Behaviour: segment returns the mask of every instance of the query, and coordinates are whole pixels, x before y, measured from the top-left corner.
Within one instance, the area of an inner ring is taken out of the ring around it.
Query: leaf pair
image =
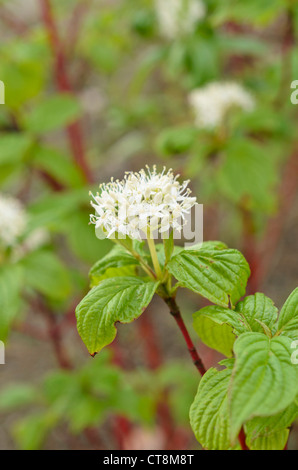
[[[128,323],[139,317],[150,302],[157,288],[159,283],[139,277],[135,277],[135,269],[139,264],[134,257],[122,248],[116,247],[111,253],[96,263],[90,271],[91,285],[95,286],[81,302],[76,309],[78,331],[90,353],[94,354],[113,341],[116,334],[115,323],[119,321],[123,323]],[[178,285],[188,288],[207,298],[224,306],[235,303],[244,293],[248,277],[250,273],[248,265],[243,256],[236,250],[222,249],[223,245],[209,243],[201,248],[188,250],[181,250],[168,261],[167,266],[169,272],[175,276],[178,281]],[[171,249],[166,258],[170,258]]]
[[[237,436],[244,422],[249,447],[257,449],[283,449],[288,437],[288,432],[287,428],[298,414],[298,407],[295,400],[298,389],[298,380],[297,369],[291,362],[291,355],[290,340],[285,337],[278,337],[271,339],[260,333],[245,333],[236,340],[234,347],[236,359],[233,369],[230,367],[222,371],[211,368],[201,380],[196,397],[190,411],[191,426],[198,440],[204,448],[220,450],[226,450],[235,445]]]
[[[283,448],[287,440],[289,426],[298,412],[298,407],[295,401],[298,390],[298,369],[292,359],[293,351],[292,339],[297,333],[298,297],[298,288],[290,296],[283,307],[277,321],[277,310],[272,301],[262,294],[247,297],[232,310],[216,306],[206,307],[194,315],[194,326],[203,341],[210,346],[228,355],[235,354],[235,363],[233,367],[224,371],[208,371],[201,381],[196,399],[191,409],[191,420],[193,429],[199,441],[204,447],[226,449],[232,445],[243,424],[245,424],[247,431],[247,442],[252,449]],[[223,407],[228,416],[224,435],[222,428],[222,419],[220,411]],[[219,420],[216,426],[208,428],[210,420]],[[223,404],[215,411],[220,396]],[[215,388],[213,381],[218,381],[221,385]],[[208,409],[215,410],[214,417]],[[227,428],[230,432],[227,438]]]

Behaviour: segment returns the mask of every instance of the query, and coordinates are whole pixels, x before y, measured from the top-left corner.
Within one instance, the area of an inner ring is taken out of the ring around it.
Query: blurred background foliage
[[[197,378],[189,364],[181,339],[158,300],[138,322],[122,329],[111,349],[93,360],[87,354],[76,332],[74,308],[88,289],[87,275],[91,265],[110,250],[111,242],[97,239],[88,223],[90,210],[88,192],[111,177],[121,178],[125,170],[138,170],[146,164],[171,167],[185,179],[191,178],[193,192],[204,205],[204,239],[219,239],[243,251],[252,267],[251,292],[263,289],[280,305],[297,284],[298,273],[296,260],[298,232],[297,205],[298,168],[296,123],[297,109],[290,101],[292,80],[298,79],[297,31],[298,27],[298,2],[294,0],[204,0],[206,14],[189,32],[168,37],[158,20],[156,2],[152,0],[1,0],[0,5],[0,78],[6,85],[5,104],[0,106],[0,193],[20,199],[26,214],[26,227],[14,246],[0,246],[0,339],[6,342],[6,363],[0,371],[1,448],[23,448],[188,449],[197,447],[188,426],[188,411],[197,387]],[[198,128],[188,97],[191,91],[213,82],[237,82],[249,91],[255,102],[255,109],[249,113],[233,110],[219,129]],[[191,294],[181,299],[188,323],[202,301]],[[206,365],[216,364],[219,357],[200,344]],[[297,448],[294,429],[289,446]]]

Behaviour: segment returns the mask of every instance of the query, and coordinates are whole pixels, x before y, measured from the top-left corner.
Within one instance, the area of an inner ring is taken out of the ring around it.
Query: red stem
[[[171,315],[173,316],[184,338],[189,352],[193,362],[199,372],[203,377],[206,372],[206,370],[200,357],[191,339],[183,319],[179,308],[174,297],[164,299],[169,307]],[[238,437],[242,450],[249,450],[245,442],[245,433],[243,427],[240,432]]]
[[[174,298],[166,298],[165,301],[169,307],[171,315],[173,316],[184,338],[190,355],[194,364],[202,377],[206,372],[206,370],[200,357],[192,341],[180,312],[180,310]]]
[[[249,450],[249,449],[246,444],[246,438],[244,430],[244,428],[242,427],[238,436],[239,443],[240,443],[242,451],[243,450]]]
[[[73,93],[67,71],[66,63],[67,63],[62,43],[61,43],[58,31],[53,14],[50,0],[40,0],[43,21],[48,34],[49,40],[55,61],[55,75],[58,91],[66,93]],[[85,157],[82,129],[78,120],[67,127],[67,132],[74,159],[80,168],[85,177],[87,182],[92,182],[93,178]]]
[[[256,239],[254,222],[253,220],[252,213],[244,207],[240,207],[242,217],[243,233],[243,246],[242,250],[245,257],[250,267],[251,271],[251,275],[248,282],[247,291],[249,293],[253,293],[257,292],[259,288],[257,275],[259,259],[257,249],[257,243]]]

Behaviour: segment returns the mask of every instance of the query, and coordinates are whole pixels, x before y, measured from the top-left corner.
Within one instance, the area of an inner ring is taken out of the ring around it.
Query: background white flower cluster
[[[6,250],[11,247],[12,251],[12,259],[16,260],[23,256],[26,253],[34,250],[45,244],[49,239],[47,231],[44,229],[36,229],[30,233],[27,233],[28,221],[28,217],[25,209],[20,200],[4,194],[0,194],[0,251]]]
[[[156,12],[161,34],[168,39],[174,39],[178,36],[188,34],[194,31],[197,23],[204,18],[206,12],[206,8],[202,0],[155,0]]]
[[[236,83],[228,82],[213,82],[204,87],[192,91],[189,95],[189,102],[193,109],[195,114],[196,125],[200,128],[206,128],[213,129],[223,124],[227,116],[227,113],[233,108],[239,108],[246,112],[249,112],[253,110],[255,106],[255,102],[251,94],[240,85]]]

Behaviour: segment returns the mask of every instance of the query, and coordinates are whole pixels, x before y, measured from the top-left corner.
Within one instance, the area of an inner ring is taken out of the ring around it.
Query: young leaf
[[[194,323],[193,324],[195,330],[202,341],[208,346],[229,357],[233,355],[233,347],[236,337],[233,331],[232,325],[240,326],[240,319],[238,320],[238,315],[233,311],[226,308],[215,306],[208,306],[193,314]]]
[[[286,444],[289,436],[289,430],[287,429],[277,431],[263,434],[259,436],[254,440],[246,439],[246,442],[250,450],[284,450]]]
[[[243,256],[239,251],[231,249],[221,250],[183,250],[172,258],[168,265],[168,269],[175,277],[179,281],[179,285],[187,288],[201,295],[211,301],[221,306],[226,307],[231,303],[233,305],[244,295],[247,282],[250,272],[248,264]]]
[[[277,310],[271,299],[260,293],[247,297],[236,305],[236,309],[234,310],[218,306],[207,306],[194,314],[194,328],[203,342],[212,348],[228,356],[232,356],[232,349],[235,339],[235,335],[238,336],[243,333],[251,331],[260,332],[265,332],[271,338],[271,330],[277,318]]]
[[[0,340],[5,341],[9,331],[9,327],[15,318],[20,308],[21,302],[20,294],[23,282],[23,271],[20,266],[16,265],[11,266],[1,266],[0,271]]]
[[[283,411],[275,415],[267,417],[256,417],[249,421],[245,426],[245,431],[249,448],[253,450],[283,450],[287,441],[289,432],[288,429],[298,415],[298,406],[295,400]]]
[[[203,377],[200,382],[196,396],[190,410],[190,420],[191,426],[196,437],[199,442],[205,449],[214,450],[228,450],[231,446],[227,391],[232,371],[231,369],[226,369],[221,372],[211,367]]]
[[[54,148],[39,145],[36,149],[34,159],[34,164],[37,168],[47,172],[50,175],[57,181],[64,185],[72,187],[81,187],[84,183],[84,179],[78,167],[62,152]]]
[[[125,271],[118,269],[123,268],[134,267],[140,264],[138,262],[131,254],[129,254],[124,248],[116,246],[113,250],[104,257],[95,263],[95,265],[90,269],[89,276],[91,280],[91,285],[94,286],[98,285],[98,283],[106,277],[112,277],[108,275],[110,270],[114,269],[113,270],[115,273],[115,268],[119,270],[120,273]]]
[[[289,336],[294,339],[298,339],[298,288],[296,288],[290,295],[286,301],[280,312],[278,323],[278,331],[285,333]]]
[[[237,304],[236,310],[242,317],[247,330],[263,333],[264,329],[259,322],[260,322],[267,326],[271,332],[273,326],[277,319],[278,311],[274,304],[272,300],[261,293],[257,293],[254,295],[248,296],[242,301]]]
[[[78,118],[81,112],[80,106],[76,98],[68,94],[59,94],[61,95],[54,96],[43,101],[31,111],[31,113],[27,115],[25,122],[25,128],[35,134],[49,132],[70,124]]]
[[[22,161],[26,153],[32,144],[32,137],[24,133],[13,133],[9,134],[1,135],[0,144],[0,165],[7,164],[7,163],[16,165]]]
[[[63,300],[69,296],[71,289],[71,285],[67,269],[63,265],[55,255],[55,254],[49,251],[40,250],[28,254],[22,261],[25,271],[26,281],[27,285],[31,287],[35,290],[48,297],[55,300]]]
[[[118,277],[103,280],[98,286],[92,289],[76,308],[77,325],[79,333],[89,352],[93,355],[112,342],[116,335],[115,322],[125,323],[129,323],[138,318],[150,302],[158,286],[157,282],[146,281],[139,278],[131,277]]]
[[[235,439],[242,425],[250,418],[257,416],[267,416],[278,413],[286,408],[295,398],[298,389],[297,372],[297,368],[291,362],[291,339],[284,337],[277,337],[270,340],[266,335],[259,333],[245,333],[238,338],[234,345],[234,350],[236,357],[236,361],[229,389],[229,400],[231,420],[231,433],[232,439]]]

